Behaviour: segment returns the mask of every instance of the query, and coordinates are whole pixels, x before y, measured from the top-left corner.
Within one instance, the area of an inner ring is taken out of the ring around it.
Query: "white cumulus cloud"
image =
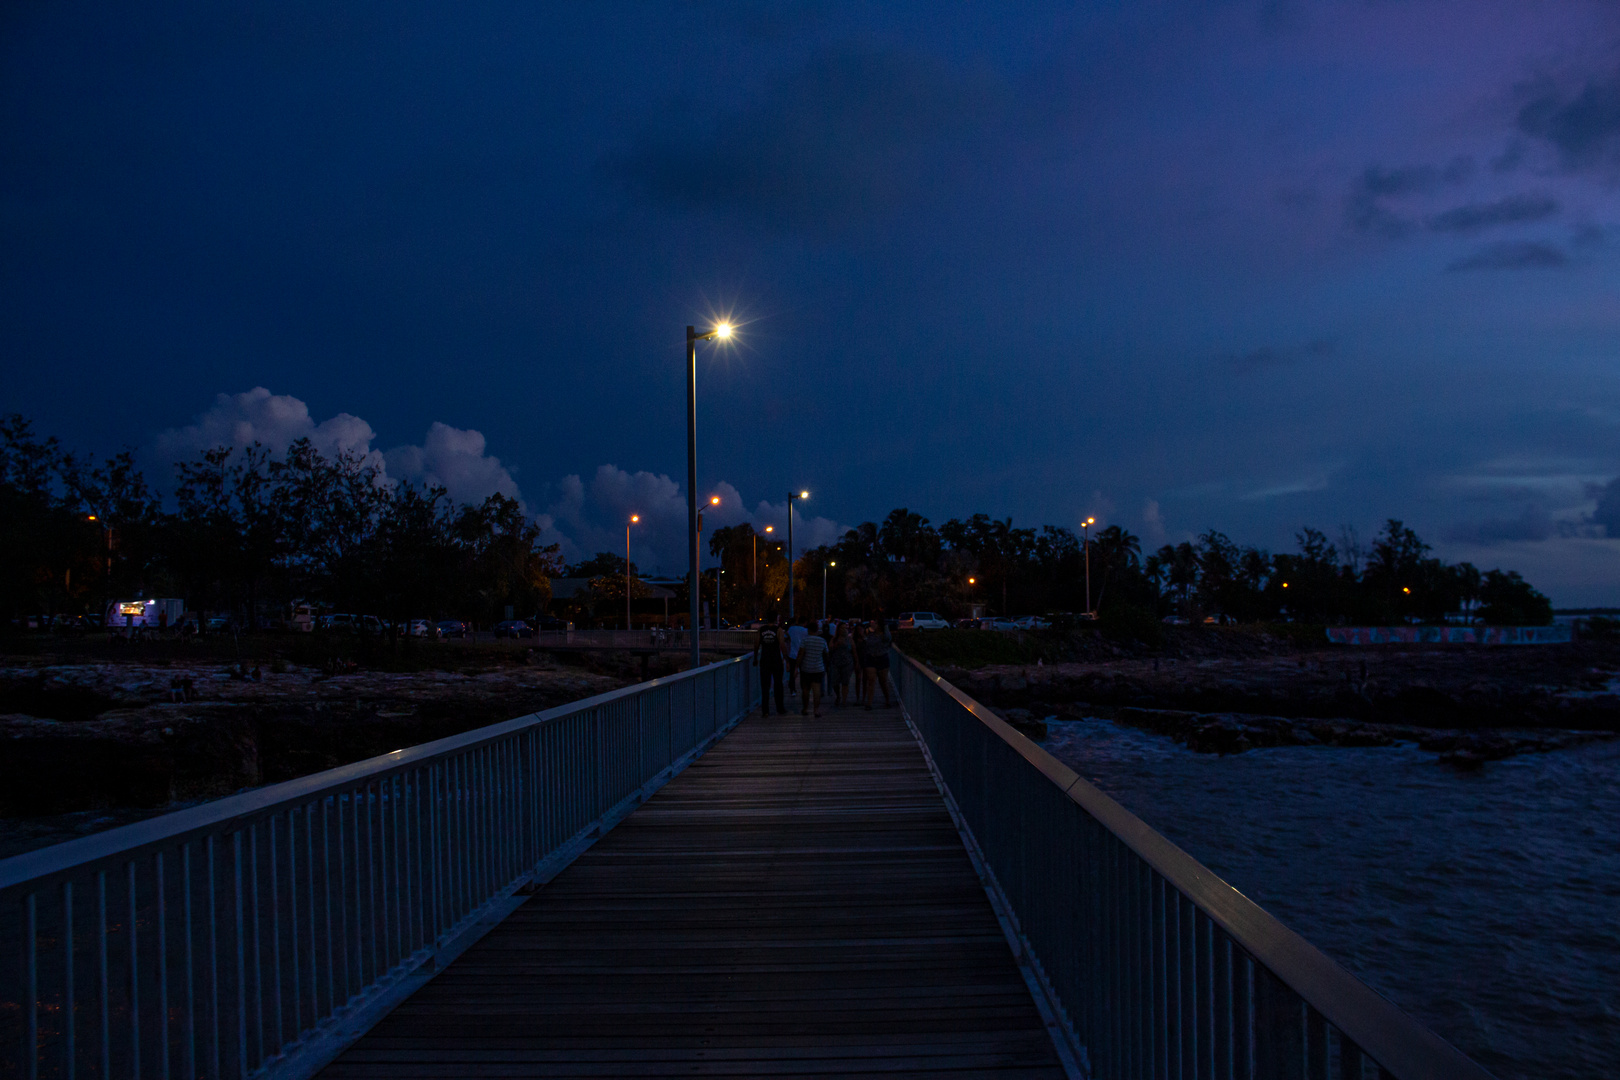
[[[278,453],[300,438],[308,438],[317,450],[330,458],[344,452],[360,455],[379,468],[384,478],[443,486],[454,501],[476,503],[495,493],[521,499],[520,491],[508,468],[487,452],[485,435],[434,421],[421,445],[407,444],[382,452],[371,446],[378,435],[367,421],[345,412],[316,423],[306,402],[293,396],[275,394],[262,386],[242,393],[217,395],[212,405],[198,414],[190,425],[159,433],[154,446],[164,465],[216,447],[244,448],[256,442]]]
[[[421,442],[398,445],[384,451],[374,448],[379,436],[365,420],[345,412],[317,423],[304,400],[258,387],[240,394],[221,394],[188,425],[159,433],[153,446],[164,467],[218,446],[242,448],[257,442],[277,453],[297,439],[306,438],[325,456],[345,452],[360,454],[378,467],[385,480],[443,486],[455,502],[476,503],[494,493],[524,499],[510,468],[491,453],[484,433],[434,421]],[[687,498],[683,486],[666,474],[603,464],[587,477],[572,473],[544,486],[540,498],[545,508],[535,515],[544,543],[557,543],[565,560],[578,561],[600,552],[623,553],[628,517],[639,516],[630,534],[631,558],[644,573],[683,574],[687,563]],[[736,486],[723,481],[698,493],[704,522],[700,556],[705,567],[713,564],[706,547],[714,529],[748,522],[758,531],[773,525],[775,540],[787,540],[787,504],[759,501],[751,509]],[[807,503],[794,506],[794,542],[798,552],[839,540],[848,528],[824,516],[806,516]]]

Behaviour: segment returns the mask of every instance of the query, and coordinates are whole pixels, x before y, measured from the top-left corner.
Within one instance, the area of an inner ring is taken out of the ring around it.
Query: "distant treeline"
[[[442,489],[380,481],[380,468],[355,454],[327,458],[302,439],[278,455],[259,445],[211,450],[177,464],[173,509],[165,507],[127,451],[99,462],[65,452],[54,438],[40,439],[20,415],[0,419],[0,610],[7,621],[26,615],[100,612],[107,599],[170,596],[184,598],[195,611],[240,612],[254,620],[283,616],[294,599],[399,620],[417,617],[500,618],[508,604],[524,615],[543,609],[549,598],[549,581],[560,569],[556,548],[538,545],[539,529],[513,500],[496,494],[477,505],[456,505]]]
[[[1101,618],[1181,615],[1194,622],[1212,616],[1229,620],[1369,624],[1442,621],[1457,614],[1500,625],[1542,625],[1552,621],[1551,603],[1515,572],[1444,563],[1412,530],[1393,518],[1366,546],[1347,528],[1336,545],[1317,529],[1305,527],[1297,535],[1297,552],[1275,554],[1252,546],[1241,548],[1217,531],[1143,555],[1140,539],[1117,525],[1093,533],[1089,544],[1092,606]],[[1082,538],[1064,527],[1023,528],[980,514],[935,525],[903,507],[849,531],[837,544],[811,549],[794,563],[796,613],[820,614],[824,572],[830,612],[873,616],[922,609],[959,617],[980,604],[991,614],[1015,615],[1086,611],[1086,553]],[[710,553],[722,559],[731,599],[725,605],[728,617],[781,606],[788,576],[774,537],[756,537],[749,524],[717,530],[710,539]],[[749,567],[756,546],[762,553],[757,571]],[[764,562],[767,546],[775,563]]]
[[[54,438],[40,439],[21,416],[0,419],[0,612],[7,621],[26,615],[99,612],[109,598],[177,596],[196,610],[273,617],[295,599],[397,620],[426,616],[497,620],[509,605],[522,616],[546,609],[551,579],[565,572],[555,545],[539,545],[539,529],[514,500],[496,494],[476,505],[454,504],[442,489],[381,480],[379,468],[356,454],[327,458],[302,439],[278,455],[259,445],[209,450],[177,464],[172,507],[165,507],[127,451],[98,462],[65,452]],[[1365,547],[1347,528],[1336,545],[1313,527],[1300,530],[1296,552],[1277,554],[1235,544],[1218,531],[1144,555],[1138,538],[1116,525],[1100,529],[1090,541],[1091,606],[1104,618],[1183,617],[1369,624],[1438,621],[1459,613],[1496,624],[1539,625],[1552,621],[1551,604],[1516,573],[1445,563],[1410,529],[1392,519]],[[876,616],[923,609],[959,617],[978,605],[997,615],[1086,611],[1086,553],[1080,536],[1063,527],[1019,528],[981,513],[935,525],[904,507],[847,532],[839,542],[802,553],[789,568],[781,534],[757,534],[749,523],[712,531],[708,550],[720,560],[722,614],[734,621],[784,608],[791,579],[797,614],[821,615],[824,582],[830,614]],[[567,570],[595,582],[579,613],[624,603],[624,558],[602,553]],[[713,600],[715,575],[706,572],[702,596]]]

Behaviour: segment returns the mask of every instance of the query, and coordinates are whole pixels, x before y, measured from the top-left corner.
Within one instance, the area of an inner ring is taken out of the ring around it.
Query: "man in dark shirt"
[[[770,692],[773,685],[777,714],[785,714],[784,682],[785,637],[779,624],[777,615],[773,612],[758,632],[753,657],[760,674],[761,690],[761,716],[770,716]]]

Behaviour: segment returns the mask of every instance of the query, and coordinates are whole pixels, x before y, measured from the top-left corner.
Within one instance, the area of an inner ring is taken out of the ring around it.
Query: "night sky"
[[[392,476],[442,481],[460,498],[517,493],[572,556],[620,546],[625,513],[647,514],[635,559],[647,569],[679,570],[684,520],[683,327],[729,314],[744,326],[739,345],[700,356],[700,492],[726,498],[714,521],[780,522],[786,491],[810,488],[810,541],[903,504],[937,521],[981,510],[1026,524],[1122,523],[1152,547],[1217,527],[1239,542],[1287,549],[1301,524],[1371,535],[1386,516],[1405,519],[1448,558],[1519,569],[1560,604],[1620,603],[1620,6],[1611,0],[1412,0],[998,4],[797,2],[189,4],[16,0],[0,12],[0,411],[20,411],[71,446],[106,452],[134,445],[156,468],[207,443],[296,437],[378,454]]]

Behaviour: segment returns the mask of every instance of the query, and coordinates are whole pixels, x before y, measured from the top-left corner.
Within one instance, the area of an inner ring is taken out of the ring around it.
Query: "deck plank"
[[[977,877],[913,740],[894,710],[830,710],[820,719],[751,717],[328,1066],[327,1078],[585,1076],[977,1077],[1059,1078],[1063,1071]]]

